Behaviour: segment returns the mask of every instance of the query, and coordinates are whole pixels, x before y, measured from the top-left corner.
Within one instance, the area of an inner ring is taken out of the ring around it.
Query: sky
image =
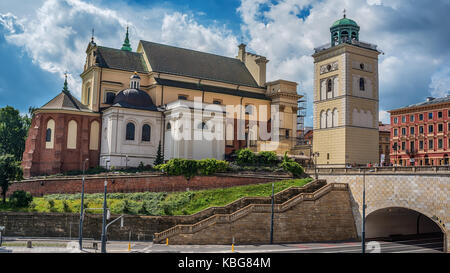
[[[81,93],[81,78],[85,57],[85,52],[94,27],[96,44],[119,49],[123,42],[126,27],[130,26],[130,39],[134,51],[140,39],[232,57],[237,55],[237,44],[245,42],[248,51],[268,57],[267,81],[282,79],[299,82],[298,92],[307,94],[308,99],[306,125],[312,126],[313,58],[314,48],[329,42],[329,29],[333,22],[342,18],[344,8],[348,18],[355,20],[361,28],[360,40],[375,44],[384,52],[379,59],[380,120],[388,124],[390,115],[385,111],[424,101],[428,96],[443,97],[450,93],[450,15],[450,0],[217,0],[168,0],[164,1],[124,0],[18,0],[0,2],[0,107],[10,105],[27,114],[29,106],[40,107],[57,95],[63,87],[64,74],[67,70],[70,90],[79,98]]]

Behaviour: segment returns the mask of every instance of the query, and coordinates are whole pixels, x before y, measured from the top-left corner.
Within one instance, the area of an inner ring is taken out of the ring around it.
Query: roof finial
[[[344,9],[343,12],[343,17],[346,18],[346,9]]]
[[[94,28],[92,28],[92,31],[91,42],[94,43]]]
[[[64,74],[65,76],[65,80],[64,84],[63,91],[68,92],[70,92],[68,88],[67,75],[68,75],[67,70]]]
[[[125,51],[132,51],[131,44],[130,46],[129,39],[129,31],[128,33],[129,28],[127,25],[127,30],[126,35],[123,46],[121,49]]]

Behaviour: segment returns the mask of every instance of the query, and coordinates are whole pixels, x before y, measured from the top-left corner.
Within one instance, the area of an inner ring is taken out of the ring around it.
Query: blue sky
[[[450,33],[448,29],[450,22],[450,0],[427,1],[423,0],[215,0],[166,1],[120,0],[18,0],[0,1],[0,107],[11,104],[25,114],[30,106],[40,107],[58,94],[62,87],[65,70],[69,71],[69,86],[73,93],[79,97],[81,84],[80,77],[83,67],[86,47],[91,35],[91,29],[95,28],[96,44],[119,48],[122,43],[126,26],[130,26],[130,36],[133,50],[140,39],[163,43],[234,57],[237,52],[237,45],[243,40],[251,51],[267,57],[270,61],[268,65],[268,80],[285,79],[300,83],[298,91],[308,93],[308,112],[307,125],[312,125],[313,48],[329,42],[329,28],[334,21],[342,17],[342,10],[346,8],[348,17],[353,19],[361,26],[360,39],[377,45],[386,54],[380,56],[379,74],[380,82],[380,119],[387,121],[388,115],[385,111],[421,101],[428,96],[446,96],[450,88]]]

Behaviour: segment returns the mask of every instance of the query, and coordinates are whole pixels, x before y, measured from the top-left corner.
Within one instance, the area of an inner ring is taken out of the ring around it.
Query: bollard
[[[32,241],[27,241],[27,248],[32,248]]]

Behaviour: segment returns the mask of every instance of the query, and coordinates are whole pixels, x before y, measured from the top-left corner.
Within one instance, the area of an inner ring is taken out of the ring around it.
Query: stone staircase
[[[201,239],[199,240],[194,238],[196,234],[207,228],[212,228],[222,226],[230,226],[235,222],[253,213],[271,213],[271,197],[262,197],[256,198],[252,198],[242,198],[224,207],[212,207],[198,213],[196,218],[201,220],[193,224],[189,224],[177,225],[159,233],[155,233],[154,239],[154,243],[164,243],[167,239],[175,244],[207,244],[216,242],[218,244],[222,243],[211,239]],[[281,214],[287,211],[301,203],[307,201],[315,201],[333,191],[348,191],[348,184],[333,183],[326,185],[326,181],[322,180],[316,180],[302,187],[292,187],[278,193],[274,197],[275,202],[274,209],[274,213]],[[350,204],[348,201],[348,210],[351,214]]]

